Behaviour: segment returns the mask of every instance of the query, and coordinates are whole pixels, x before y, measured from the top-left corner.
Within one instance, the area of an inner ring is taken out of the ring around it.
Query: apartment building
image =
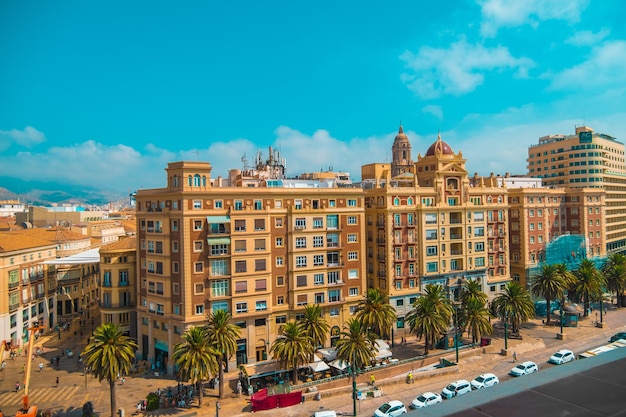
[[[576,269],[581,259],[587,258],[601,260],[606,257],[605,198],[605,190],[598,188],[550,188],[546,187],[526,188],[508,188],[509,210],[509,239],[511,262],[511,278],[527,287],[531,280],[539,271],[541,263],[565,263],[571,270]]]
[[[206,314],[223,308],[232,314],[234,323],[241,328],[241,339],[237,341],[237,354],[230,366],[265,360],[282,324],[298,318],[307,304],[319,304],[331,327],[330,337],[323,345],[328,346],[338,340],[341,327],[354,311],[365,290],[363,263],[365,219],[364,197],[361,188],[339,187],[335,178],[286,180],[279,158],[274,158],[270,150],[270,160],[258,161],[254,169],[230,172],[228,186],[211,178],[211,164],[206,162],[174,162],[167,165],[167,182],[164,188],[139,190],[136,194],[138,253],[138,281],[137,332],[141,357],[172,373],[171,350],[188,327],[206,323]]]
[[[99,252],[100,266],[101,287],[99,304],[102,323],[111,323],[119,325],[125,334],[135,336],[137,332],[136,298],[137,288],[136,269],[137,242],[135,237],[123,237],[114,242],[101,247]]]
[[[409,166],[406,161],[412,161],[406,136],[401,129],[394,142],[393,160],[391,164],[370,164],[362,167],[365,201],[367,282],[369,287],[379,288],[389,295],[391,305],[395,307],[398,317],[394,332],[397,336],[409,334],[404,319],[417,297],[428,283],[441,284],[447,289],[451,300],[458,300],[462,286],[468,279],[479,280],[485,292],[492,299],[510,279],[508,255],[507,188],[494,176],[485,178],[469,177],[461,152],[455,153],[440,137],[429,147],[424,156],[418,155],[417,160]]]
[[[48,329],[54,326],[56,322],[55,310],[56,276],[54,267],[44,265],[43,261],[56,258],[56,245],[51,241],[17,232],[2,232],[0,236],[0,341],[10,341],[13,346],[23,345],[28,341],[29,333],[27,329],[36,323],[43,324]]]
[[[551,187],[578,188],[601,188],[605,190],[606,252],[609,253],[626,251],[626,181],[626,170],[624,150],[624,144],[609,135],[596,132],[588,126],[576,127],[575,134],[570,135],[558,134],[541,137],[538,144],[529,146],[527,164],[529,176],[542,178],[544,185]]]

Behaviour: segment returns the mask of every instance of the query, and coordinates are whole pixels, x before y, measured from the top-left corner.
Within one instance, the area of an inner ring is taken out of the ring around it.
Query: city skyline
[[[63,180],[72,185],[102,184],[116,190],[159,187],[164,182],[167,161],[198,160],[211,162],[214,176],[226,176],[229,168],[241,168],[243,154],[251,163],[257,150],[279,149],[290,174],[320,170],[349,171],[354,181],[360,180],[360,165],[391,160],[390,148],[401,122],[412,143],[414,161],[436,140],[438,131],[455,152],[462,151],[470,173],[525,174],[527,148],[541,136],[558,133],[573,134],[575,126],[584,124],[623,141],[626,127],[625,91],[626,31],[619,21],[626,7],[618,1],[529,1],[513,5],[497,0],[423,4],[401,1],[382,9],[369,2],[294,4],[289,2],[220,4],[196,3],[180,6],[150,2],[92,4],[76,2],[31,6],[27,3],[4,3],[0,9],[1,54],[5,59],[0,80],[0,176],[18,177],[24,180]]]

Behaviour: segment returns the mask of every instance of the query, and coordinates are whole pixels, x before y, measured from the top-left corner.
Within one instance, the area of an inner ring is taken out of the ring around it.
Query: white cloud
[[[8,148],[13,142],[23,147],[30,148],[34,145],[44,142],[46,140],[44,134],[31,126],[27,126],[22,130],[14,129],[6,131],[4,130],[0,130],[0,150]]]
[[[603,40],[605,38],[610,34],[610,30],[605,28],[596,33],[587,30],[575,32],[574,35],[565,40],[565,43],[570,44],[577,46],[592,46]]]
[[[423,99],[434,99],[446,94],[458,96],[471,92],[484,82],[485,73],[489,71],[507,69],[516,71],[516,76],[525,77],[529,68],[535,65],[533,61],[525,57],[517,58],[513,57],[507,48],[503,47],[488,48],[478,44],[469,44],[464,38],[450,45],[449,49],[426,47],[420,48],[416,55],[408,50],[400,56],[410,71],[402,74],[401,78],[410,89]]]
[[[563,20],[569,22],[578,22],[582,11],[586,8],[589,2],[588,0],[526,0],[520,1],[498,0],[478,0],[480,6],[483,19],[481,23],[481,34],[486,37],[491,37],[495,36],[498,30],[503,27],[515,27],[525,25],[529,25],[536,28],[540,22],[547,20]]]
[[[436,119],[442,120],[443,118],[443,111],[441,106],[435,105],[427,105],[422,108],[422,112],[433,115]]]
[[[594,90],[597,94],[597,89],[602,88],[623,91],[626,87],[626,73],[623,68],[626,68],[626,41],[610,41],[604,43],[593,49],[589,57],[579,64],[558,73],[553,74],[553,80],[549,88],[551,90],[566,90],[570,89],[578,91]]]

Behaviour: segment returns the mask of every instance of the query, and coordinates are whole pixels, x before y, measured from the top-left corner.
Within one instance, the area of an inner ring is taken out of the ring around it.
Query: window
[[[317,273],[319,274],[314,274],[314,285],[323,285],[324,283],[324,274],[321,274]]]
[[[247,282],[245,281],[239,281],[235,282],[235,292],[238,293],[246,293],[247,291]]]
[[[316,266],[323,266],[324,264],[324,255],[314,255],[313,258],[313,265]]]
[[[329,302],[337,302],[341,301],[340,292],[340,290],[329,290],[328,293],[328,298]]]
[[[262,210],[262,201],[260,200],[255,200],[254,203],[254,210]]]
[[[275,246],[278,247],[282,247],[283,245],[283,238],[281,237],[277,237],[275,241]]]
[[[478,252],[483,252],[484,250],[484,242],[476,242],[475,245],[475,251]]]
[[[296,267],[306,267],[307,265],[307,261],[306,256],[296,256]]]
[[[193,209],[201,209],[202,207],[202,200],[193,200]]]
[[[352,287],[350,288],[349,289],[349,296],[355,296],[359,295],[359,288],[357,287]]]
[[[277,300],[276,304],[279,305],[283,305],[284,303],[284,296],[280,295],[282,296],[277,296]]]
[[[266,271],[266,259],[258,259],[256,260],[255,261],[255,271]]]
[[[297,295],[297,304],[298,306],[302,306],[307,305],[307,295],[305,294],[301,294]]]
[[[266,324],[266,320],[265,318],[261,318],[259,319],[255,319],[255,327],[259,327],[267,325]]]
[[[350,225],[356,225],[357,223],[357,217],[355,216],[348,216],[347,219],[347,224]]]
[[[265,291],[267,290],[266,279],[259,279],[255,280],[255,291]]]
[[[227,280],[217,280],[211,282],[211,293],[213,297],[216,297],[225,296],[229,295],[228,286],[229,281]]]
[[[203,315],[204,313],[204,306],[203,304],[199,304],[195,306],[195,314],[198,315]]]
[[[337,229],[339,226],[339,219],[338,215],[327,215],[326,218],[327,228],[330,229]]]
[[[474,230],[474,235],[475,237],[484,236],[484,227],[475,227]]]
[[[485,266],[485,258],[483,257],[476,257],[474,261],[476,267],[481,267]]]
[[[313,228],[316,229],[322,229],[323,227],[323,218],[319,217],[313,219]]]
[[[277,276],[276,279],[276,285],[279,286],[284,286],[284,276]]]
[[[279,217],[277,218],[275,218],[275,227],[278,228],[282,228],[283,226],[283,218]]]
[[[438,270],[438,263],[436,262],[429,262],[426,264],[427,268],[427,272],[437,272]]]
[[[276,324],[285,324],[287,320],[286,315],[281,315],[283,316],[276,316],[275,321]]]
[[[236,313],[247,313],[248,311],[247,302],[239,302],[241,303],[236,303]]]
[[[322,236],[314,236],[313,239],[313,247],[323,247],[324,245],[324,237]]]
[[[243,210],[243,204],[242,200],[235,200],[234,205],[234,210],[241,211],[239,210]]]
[[[357,205],[357,200],[355,199],[349,199],[347,200],[348,204],[348,207],[356,207]]]
[[[174,253],[178,253],[179,251],[179,242],[177,241],[172,241],[172,252]]]
[[[306,219],[302,218],[296,218],[295,221],[295,226],[294,224],[295,229],[305,229],[306,227]]]
[[[221,301],[217,302],[212,302],[211,308],[212,306],[212,312],[214,313],[219,310],[224,310],[222,311],[228,312],[228,302],[226,301]]]
[[[247,272],[247,265],[245,260],[237,260],[239,261],[235,261],[235,272],[238,273],[243,273]]]
[[[254,222],[254,230],[257,231],[264,231],[265,229],[265,219],[255,219]]]
[[[194,220],[193,223],[193,227],[195,231],[201,231],[202,229],[202,221],[198,220]]]
[[[284,264],[284,258],[279,256],[280,257],[276,257],[276,266],[283,266]]]
[[[267,309],[267,302],[264,300],[259,300],[261,301],[256,301],[256,311],[266,311]]]
[[[296,248],[306,248],[306,238],[304,237],[297,237],[295,243]]]
[[[193,242],[194,246],[194,252],[201,252],[203,249],[203,241],[195,241]]]
[[[339,316],[340,310],[338,308],[334,308],[329,310],[329,314],[332,318],[333,317]]]
[[[203,268],[204,266],[203,262],[196,262],[194,265],[195,274],[196,273],[201,273],[203,272]]]
[[[315,304],[320,304],[324,303],[324,293],[315,293],[314,296]]]
[[[349,251],[348,254],[348,260],[350,261],[354,261],[358,260],[358,252],[356,251]]]
[[[437,246],[427,246],[426,251],[426,255],[428,256],[432,256],[437,255]]]
[[[300,199],[296,199],[294,202],[294,208],[298,210],[299,210],[303,208],[302,200]]]
[[[296,283],[297,287],[306,287],[307,285],[307,276],[305,275],[300,275],[296,277]]]
[[[350,243],[356,243],[357,241],[357,234],[348,234],[347,238],[347,242]]]
[[[426,240],[436,240],[437,238],[437,229],[428,229],[425,231],[426,235]]]
[[[246,231],[246,227],[245,220],[235,220],[235,231]]]

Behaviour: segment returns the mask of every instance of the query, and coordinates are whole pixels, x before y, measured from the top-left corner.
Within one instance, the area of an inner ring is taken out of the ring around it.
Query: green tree
[[[228,360],[236,353],[237,345],[237,340],[240,336],[240,328],[231,323],[231,315],[227,312],[220,309],[213,313],[209,313],[207,317],[207,331],[209,343],[216,351],[220,353],[218,357],[219,383],[219,398],[223,398],[224,392],[224,359]]]
[[[541,268],[540,272],[531,279],[531,294],[545,298],[546,302],[546,324],[550,325],[551,319],[551,301],[560,299],[562,295],[567,287],[567,283],[564,278],[555,265],[547,264],[543,264]]]
[[[362,321],[369,330],[380,338],[384,338],[388,337],[391,329],[396,319],[395,309],[389,303],[388,297],[377,288],[370,288],[359,303],[356,310],[356,318]]]
[[[482,335],[493,334],[493,329],[490,320],[491,314],[485,303],[480,301],[482,300],[475,298],[470,298],[463,307],[463,314],[468,331],[472,338],[472,343],[476,343]]]
[[[593,300],[598,300],[602,295],[605,282],[604,276],[598,270],[593,262],[588,259],[582,259],[577,270],[574,273],[577,279],[574,289],[578,297],[583,300],[584,306],[584,316],[587,317],[589,313],[590,302]]]
[[[273,343],[270,349],[271,354],[274,358],[279,360],[283,367],[291,366],[292,372],[292,380],[294,385],[297,384],[297,373],[298,367],[307,363],[310,356],[314,350],[311,337],[307,335],[305,331],[294,321],[290,321],[283,325],[282,330],[279,336]]]
[[[424,338],[425,350],[425,354],[428,354],[430,348],[435,346],[436,343],[447,330],[453,313],[452,306],[442,285],[435,284],[427,284],[423,295],[417,298],[412,309],[406,317],[411,332],[415,332],[419,339]]]
[[[323,317],[321,308],[317,303],[312,305],[307,305],[305,308],[303,317],[298,322],[298,324],[307,335],[311,338],[314,348],[317,348],[323,345],[330,330],[330,326],[326,319]],[[309,361],[313,362],[314,358],[313,357],[314,353],[312,351]]]
[[[504,322],[510,323],[513,334],[519,332],[519,326],[534,317],[535,311],[533,302],[532,302],[530,293],[517,282],[512,281],[505,285],[504,292],[496,296],[492,302],[492,307],[497,317]]]
[[[626,256],[620,253],[614,253],[609,256],[602,269],[606,282],[607,290],[616,294],[617,308],[621,307],[621,298],[626,288]]]
[[[174,351],[172,357],[177,367],[178,378],[182,381],[191,381],[191,383],[198,386],[198,393],[199,405],[202,406],[203,390],[203,381],[208,380],[210,376],[218,371],[218,358],[220,354],[211,344],[206,327],[195,326],[188,329],[182,336],[182,341],[174,346]]]
[[[480,301],[483,305],[487,303],[488,297],[482,290],[482,286],[478,279],[474,280],[468,279],[461,290],[460,296],[460,300],[461,304],[465,305],[470,299],[476,299]]]
[[[350,364],[355,374],[359,370],[370,364],[376,353],[377,349],[375,343],[377,336],[375,333],[368,331],[368,327],[358,319],[352,318],[344,326],[340,338],[337,342],[336,347],[337,358],[342,361]]]
[[[111,417],[115,417],[117,411],[116,396],[116,381],[119,375],[124,375],[128,373],[131,367],[135,352],[138,347],[136,343],[130,338],[124,335],[120,326],[115,324],[105,323],[96,328],[90,343],[85,348],[81,354],[83,358],[85,365],[91,368],[93,374],[101,382],[104,378],[109,384],[110,390],[111,412]]]

